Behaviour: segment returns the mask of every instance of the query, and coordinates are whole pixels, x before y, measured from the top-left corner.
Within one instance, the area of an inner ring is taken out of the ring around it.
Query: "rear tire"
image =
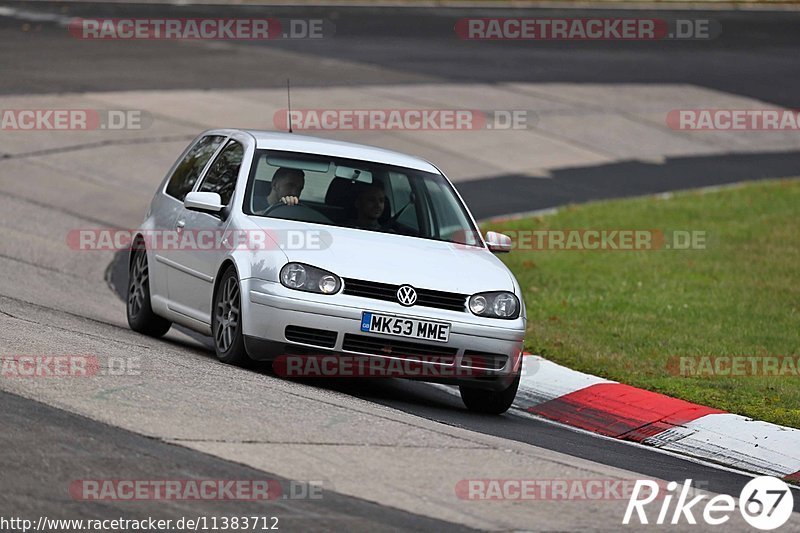
[[[252,361],[246,352],[242,330],[241,297],[240,286],[236,269],[232,265],[223,274],[214,296],[214,303],[212,317],[212,334],[217,358],[223,363],[241,366],[248,366]]]
[[[171,327],[171,322],[155,314],[152,310],[149,287],[149,271],[146,250],[142,248],[136,248],[133,252],[133,257],[130,265],[126,307],[128,324],[132,330],[156,338],[163,336]]]
[[[483,389],[465,386],[459,386],[461,398],[467,409],[473,412],[498,415],[506,412],[511,406],[516,396],[520,380],[520,375],[517,375],[513,382],[508,388],[499,391]]]

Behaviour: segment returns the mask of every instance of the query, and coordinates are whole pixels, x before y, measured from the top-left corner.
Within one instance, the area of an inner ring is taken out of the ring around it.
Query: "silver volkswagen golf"
[[[174,323],[212,337],[219,360],[241,366],[252,360],[302,362],[314,357],[339,360],[368,360],[370,370],[398,362],[407,372],[390,375],[459,385],[464,404],[472,411],[501,414],[511,406],[519,383],[526,318],[521,290],[513,275],[494,253],[510,251],[510,238],[493,232],[481,235],[474,220],[450,181],[431,162],[373,147],[285,133],[225,129],[204,132],[188,146],[159,187],[135,239],[130,256],[127,311],[130,328],[153,337],[164,335]],[[410,373],[405,363],[416,365]]]

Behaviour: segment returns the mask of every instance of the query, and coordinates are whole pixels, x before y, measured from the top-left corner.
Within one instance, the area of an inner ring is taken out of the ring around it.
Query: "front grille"
[[[345,278],[343,293],[350,295],[398,303],[396,293],[401,285],[396,285],[355,279]],[[427,289],[415,288],[418,297],[415,305],[458,311],[462,312],[466,311],[466,303],[467,295]]]
[[[508,359],[508,355],[487,353],[466,350],[463,356],[461,365],[474,368],[493,370],[499,370],[504,367]]]
[[[329,348],[334,348],[337,338],[337,332],[333,331],[323,330],[290,325],[285,328],[285,336],[287,340],[295,342]]]
[[[353,334],[345,334],[342,349],[347,351],[400,358],[435,358],[435,362],[450,365],[454,364],[457,348],[445,346],[411,342]]]

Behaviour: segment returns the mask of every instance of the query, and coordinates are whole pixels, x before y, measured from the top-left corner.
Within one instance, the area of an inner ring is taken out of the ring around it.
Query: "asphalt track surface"
[[[167,42],[109,43],[102,47],[70,38],[63,30],[45,22],[20,33],[20,21],[0,17],[0,94],[45,94],[67,92],[149,89],[280,87],[289,74],[296,86],[311,86],[437,82],[567,81],[579,83],[691,83],[794,108],[800,107],[799,13],[691,12],[683,15],[720,21],[725,30],[714,42],[591,43],[468,43],[452,39],[452,26],[457,19],[473,15],[504,16],[505,10],[302,8],[269,8],[270,16],[324,18],[336,23],[336,40],[267,44],[303,54],[300,62],[254,65],[236,55],[236,46],[268,46],[243,42],[215,51]],[[13,510],[3,506],[4,515],[30,513],[73,516],[117,516],[121,511],[112,505],[86,507],[65,497],[55,487],[88,471],[98,478],[98,456],[115,465],[114,476],[135,478],[144,471],[178,472],[182,477],[249,478],[264,473],[191,450],[172,446],[7,393],[1,393],[3,428],[16,428],[2,433],[3,492],[14,486]],[[620,442],[599,438],[512,413],[498,418],[469,415],[456,397],[424,384],[394,380],[358,383],[311,383],[306,386],[337,391],[448,425],[563,452],[584,459],[666,479],[701,479],[711,491],[737,495],[748,477]],[[564,170],[560,180],[544,183],[519,176],[490,176],[458,186],[479,218],[519,211],[513,195],[499,195],[490,203],[474,201],[499,188],[535,196],[537,207],[800,173],[800,154],[793,152],[674,159],[662,164],[630,163]],[[437,530],[461,527],[332,493],[319,502],[281,502],[281,515],[303,529],[404,529]],[[43,4],[4,3],[29,10],[63,8],[72,16],[204,17],[263,16],[264,8],[247,7]],[[106,280],[117,290],[126,285],[122,259],[117,257]],[[639,174],[649,178],[634,182],[622,180],[619,165],[641,165]],[[334,71],[325,66],[326,57],[353,61],[351,69]],[[563,10],[515,11],[515,15],[564,16]],[[378,76],[364,65],[391,66],[393,71]],[[203,514],[215,514],[213,504],[204,503]],[[679,170],[683,181],[668,180]],[[591,11],[593,16],[622,13]],[[209,350],[191,348],[208,358]],[[265,368],[241,372],[269,373]],[[91,445],[97,453],[80,453]],[[795,510],[800,512],[800,498],[795,498]],[[570,11],[570,17],[591,13]]]
[[[610,439],[602,439],[593,435],[522,415],[514,410],[502,417],[478,415],[466,411],[458,397],[424,383],[396,379],[386,380],[305,380],[306,385],[345,393],[445,424],[538,446],[596,462],[620,468],[632,469],[646,476],[670,479],[698,479],[709,491],[737,495],[750,478],[733,472],[688,461],[674,455],[661,454],[644,447]],[[123,300],[127,279],[127,253],[121,251],[107,273],[110,286]],[[212,339],[177,326],[183,331],[203,344],[211,357],[214,353]],[[246,371],[275,375],[268,363]],[[800,498],[795,498],[795,510],[800,513]]]
[[[0,17],[0,42],[14,44],[0,49],[1,76],[0,94],[26,94],[115,90],[263,88],[284,86],[288,76],[295,87],[355,86],[363,84],[403,85],[424,82],[474,83],[535,82],[670,84],[685,83],[747,97],[790,108],[800,108],[800,65],[795,57],[800,44],[800,13],[789,11],[774,12],[595,10],[518,10],[498,9],[196,6],[6,3],[2,5],[22,10],[56,12],[65,17],[266,17],[320,19],[334,27],[332,37],[316,40],[234,41],[214,49],[169,41],[99,42],[76,39],[54,24],[30,22],[28,31],[20,32],[21,20]],[[526,175],[491,175],[458,186],[478,219],[585,200],[630,196],[739,181],[800,175],[800,153],[794,151],[669,158],[661,163],[631,162],[560,170],[555,180],[528,179]],[[477,16],[492,17],[615,17],[711,20],[723,30],[712,40],[658,41],[532,41],[471,42],[457,38],[453,29],[458,19]],[[238,51],[243,47],[264,47],[296,53],[302,56],[275,56],[261,63]],[[502,108],[502,102],[490,102],[486,107]],[[322,101],[307,107],[326,107]],[[331,65],[331,59],[349,62]]]
[[[81,17],[233,17],[322,18],[336,26],[332,39],[254,42],[238,41],[236,45],[281,48],[311,56],[306,64],[253,64],[226,48],[215,52],[165,41],[108,42],[101,49],[93,42],[74,39],[60,29],[46,26],[20,35],[18,20],[1,19],[4,41],[13,37],[16,46],[2,48],[4,75],[0,83],[0,93],[40,93],[113,90],[283,87],[288,75],[295,86],[356,85],[368,83],[410,83],[422,81],[490,82],[661,83],[688,83],[739,94],[793,108],[800,107],[800,95],[796,90],[800,69],[797,60],[799,12],[661,11],[518,9],[379,8],[315,7],[108,5],[69,3],[63,15]],[[709,19],[719,23],[723,33],[713,40],[661,41],[551,42],[471,42],[458,39],[452,30],[459,19],[473,16],[612,17]],[[332,72],[318,62],[326,57],[389,68],[396,72],[389,78],[358,70]],[[37,4],[2,2],[8,6],[38,10]],[[42,9],[61,4],[43,3]],[[69,64],[69,69],[52,67]]]
[[[169,502],[141,501],[133,504],[110,501],[71,501],[63,488],[77,479],[141,479],[142,471],[158,472],[165,479],[264,479],[263,472],[125,431],[0,391],[0,419],[5,429],[0,440],[4,451],[0,462],[5,480],[14,480],[15,490],[4,498],[8,504],[13,504],[13,514],[4,504],[4,515],[85,518],[135,516],[149,516],[176,520],[183,516],[279,516],[279,528],[294,531],[354,530],[414,529],[424,531],[440,531],[444,528],[468,531],[468,528],[415,515],[326,491],[320,499],[289,500],[277,499],[266,503],[238,501]],[[281,496],[290,494],[289,481],[272,476],[285,487]],[[34,447],[22,447],[19,443],[35,443]],[[81,461],[89,453],[92,461]]]

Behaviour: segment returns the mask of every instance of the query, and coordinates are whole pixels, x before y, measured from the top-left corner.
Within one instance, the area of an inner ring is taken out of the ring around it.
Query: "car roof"
[[[268,149],[326,155],[375,162],[440,174],[439,170],[431,163],[422,159],[405,154],[371,146],[291,133],[255,130],[239,130],[249,134],[256,139],[256,145],[258,149]]]

